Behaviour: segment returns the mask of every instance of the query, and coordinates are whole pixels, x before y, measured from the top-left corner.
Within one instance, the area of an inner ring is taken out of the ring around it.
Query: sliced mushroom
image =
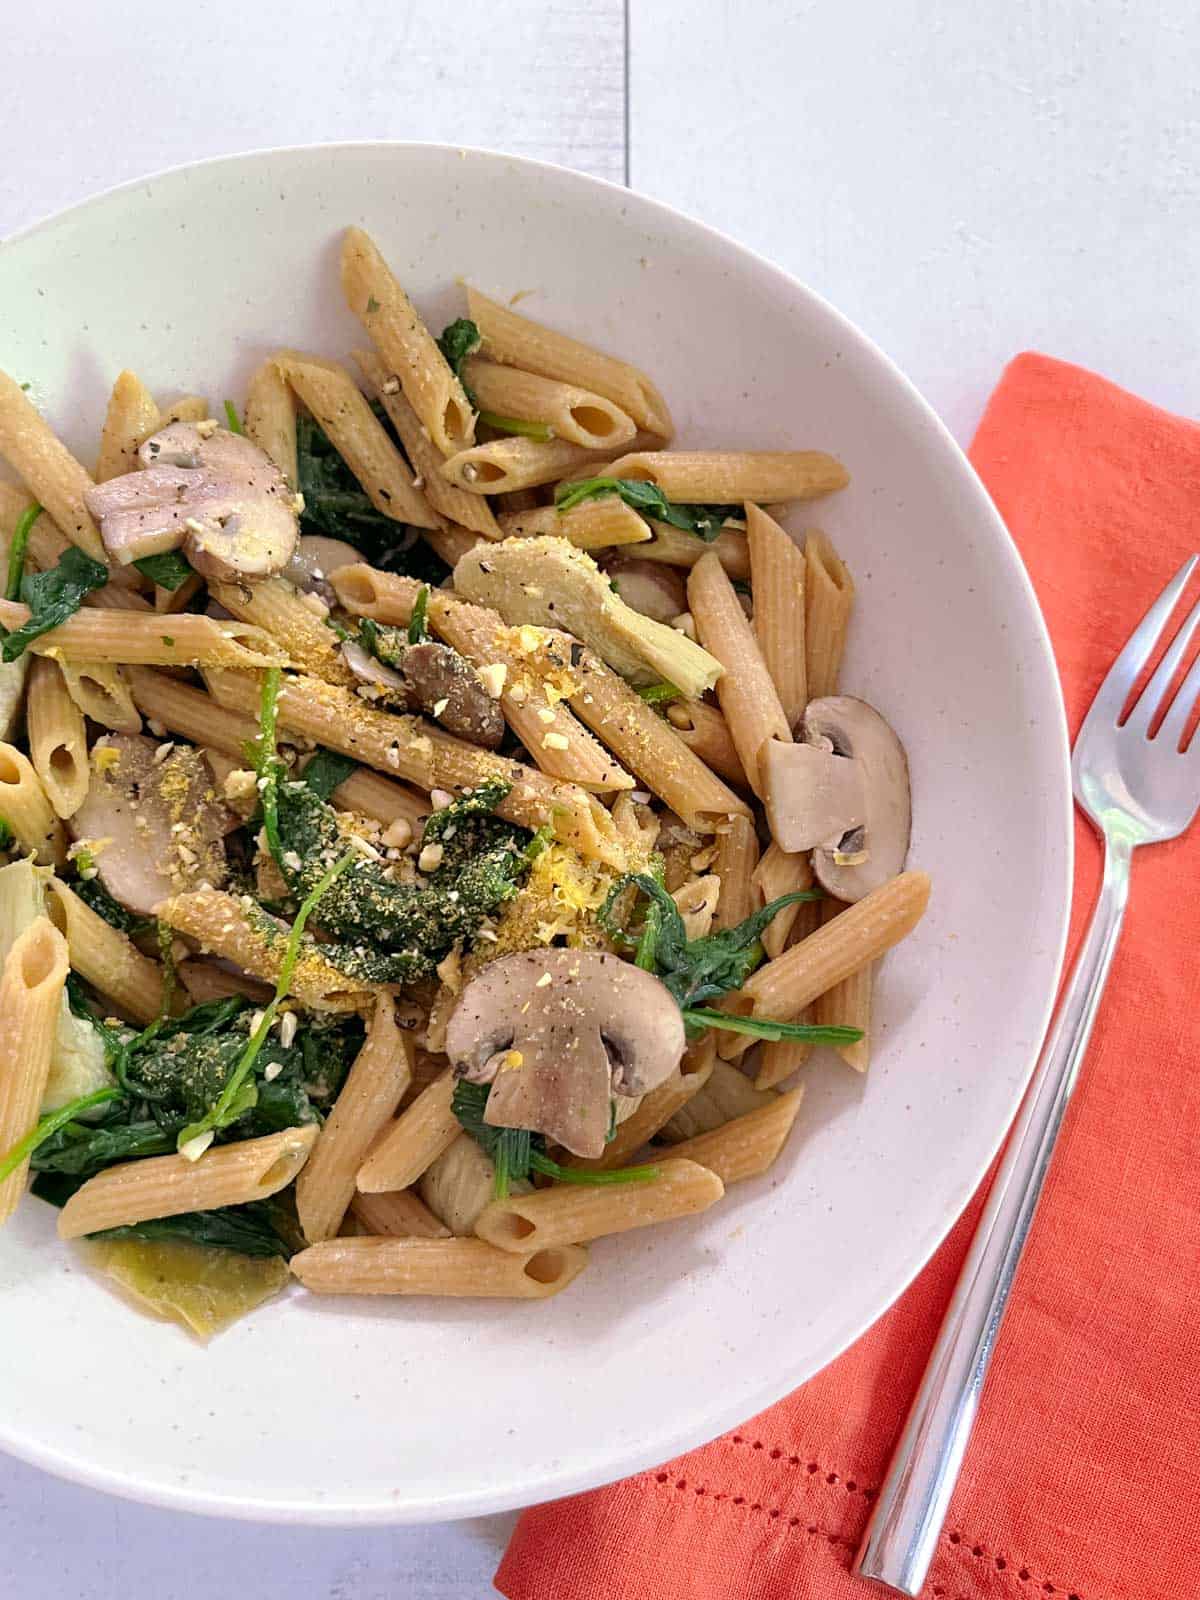
[[[342,644],[341,653],[347,665],[360,682],[378,687],[385,692],[390,702],[402,709],[410,709],[408,687],[403,677],[391,667],[385,665],[356,642],[348,641]]]
[[[660,980],[613,955],[570,949],[518,953],[492,962],[467,985],[447,1027],[445,1046],[456,1071],[477,1081],[492,1081],[484,1119],[492,1126],[526,1128],[543,1134],[578,1156],[595,1157],[604,1152],[611,1096],[641,1096],[659,1084],[677,1067],[686,1044],[682,1013]]]
[[[660,563],[629,558],[616,560],[608,566],[608,574],[620,598],[635,611],[660,623],[670,623],[674,618],[687,610],[686,584],[680,570]]]
[[[248,439],[207,423],[174,422],[144,442],[137,454],[141,468],[85,490],[87,507],[98,520],[106,550],[119,565],[182,547],[191,564],[203,575],[220,579],[259,579],[281,571],[289,561],[296,545],[298,501],[284,477],[268,456]]]
[[[885,719],[868,703],[848,695],[810,701],[803,722],[803,741],[790,746],[772,740],[764,759],[768,815],[776,842],[788,852],[812,847],[814,873],[826,891],[841,901],[855,902],[902,871],[912,830],[908,766],[903,746]]]
[[[450,646],[431,640],[411,645],[404,642],[403,635],[385,641],[385,630],[380,629],[380,661],[354,642],[343,643],[342,654],[351,670],[363,683],[375,685],[394,707],[423,712],[449,732],[486,748],[497,748],[504,738],[505,722],[499,703],[488,694],[475,669]],[[386,635],[394,635],[396,630],[387,629]]]
[[[643,615],[624,602],[590,556],[560,538],[547,537],[511,538],[499,543],[483,542],[460,559],[453,574],[457,594],[498,611],[510,625],[530,624],[564,630],[591,647],[607,664],[635,685],[646,685],[664,680],[677,686],[687,698],[695,699],[713,687],[724,671],[719,661],[678,630]]]
[[[201,752],[185,745],[159,745],[142,735],[105,735],[94,745],[88,794],[67,825],[76,841],[88,843],[101,881],[113,896],[135,914],[148,915],[162,900],[205,883],[219,888],[229,875],[221,839],[236,822],[218,798],[211,774]]]
[[[337,596],[329,580],[331,574],[344,566],[365,562],[362,554],[351,545],[342,540],[318,535],[304,535],[299,538],[294,554],[283,570],[283,576],[301,590],[317,594],[330,608],[337,603]]]

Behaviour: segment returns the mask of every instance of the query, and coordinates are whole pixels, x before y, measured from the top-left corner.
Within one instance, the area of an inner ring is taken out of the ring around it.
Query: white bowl
[[[934,874],[933,906],[918,932],[883,964],[876,1056],[864,1081],[834,1058],[812,1062],[800,1122],[778,1167],[701,1217],[599,1244],[581,1281],[549,1304],[324,1300],[293,1292],[202,1350],[177,1329],[138,1318],[55,1241],[51,1210],[31,1201],[0,1237],[0,1445],[47,1469],[127,1496],[199,1511],[301,1522],[408,1521],[466,1516],[560,1496],[660,1462],[743,1421],[824,1367],[882,1312],[924,1264],[979,1182],[1016,1106],[1047,1018],[1063,948],[1070,883],[1069,790],[1064,716],[1047,636],[1015,548],[966,460],[917,393],[877,349],[818,297],[751,252],[652,201],[566,171],[482,152],[385,144],[267,152],[190,167],[121,188],[40,225],[0,248],[1,365],[22,380],[85,460],[93,456],[108,385],[128,365],[156,389],[239,397],[250,367],[280,342],[340,355],[362,337],[337,292],[337,238],[345,223],[366,225],[435,327],[462,309],[461,277],[501,297],[532,289],[522,309],[646,366],[669,397],[684,445],[827,448],[848,463],[853,486],[813,512],[847,557],[861,594],[843,683],[886,711],[911,756],[915,822],[911,861]]]

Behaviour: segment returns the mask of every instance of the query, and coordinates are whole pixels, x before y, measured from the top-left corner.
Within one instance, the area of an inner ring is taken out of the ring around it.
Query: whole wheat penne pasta
[[[625,855],[607,810],[577,785],[560,783],[529,767],[464,742],[419,719],[373,710],[353,693],[309,676],[287,679],[278,699],[279,727],[304,735],[381,771],[405,778],[429,792],[436,786],[454,792],[472,788],[493,775],[506,777],[513,786],[498,808],[498,815],[533,829],[550,825],[556,837],[587,855],[623,868]],[[259,692],[254,680],[242,673],[209,673],[210,690],[221,703],[250,714],[256,713]]]
[[[310,1243],[336,1235],[356,1190],[356,1176],[371,1144],[391,1118],[412,1077],[413,1039],[398,1027],[392,997],[380,994],[364,1041],[296,1185],[297,1214],[305,1239]]]
[[[440,470],[447,480],[466,491],[481,495],[495,494],[552,483],[578,471],[582,467],[607,459],[609,452],[593,450],[566,440],[557,439],[545,442],[518,436],[502,438],[469,447],[448,458]]]
[[[659,1085],[641,1098],[636,1110],[617,1125],[613,1138],[608,1142],[602,1155],[595,1158],[569,1156],[564,1164],[573,1169],[607,1171],[626,1165],[690,1100],[704,1089],[714,1069],[715,1051],[711,1034],[705,1034],[690,1045],[676,1070]]]
[[[744,532],[727,526],[721,529],[715,540],[708,542],[696,535],[649,517],[652,539],[641,545],[637,552],[638,559],[652,560],[668,565],[691,569],[705,554],[714,553],[731,579],[746,581],[750,575],[748,545]]]
[[[855,592],[854,580],[826,536],[818,530],[810,530],[806,536],[804,551],[806,571],[805,627],[807,691],[810,700],[835,694]]]
[[[94,485],[90,475],[52,431],[13,378],[0,371],[0,454],[19,476],[34,498],[44,507],[63,534],[96,561],[108,560],[96,525],[84,501],[85,491]]]
[[[88,753],[86,730],[83,715],[69,693],[57,663],[45,657],[34,660],[30,668],[27,693],[27,728],[31,761],[52,808],[59,817],[71,817],[82,803],[89,786]]]
[[[206,398],[194,395],[184,395],[170,402],[160,402],[160,412],[159,427],[163,428],[175,422],[188,422],[193,423],[206,420],[210,415],[210,408]]]
[[[813,881],[811,863],[806,852],[785,853],[773,841],[759,861],[754,873],[754,884],[760,906],[791,892],[811,890]],[[766,954],[772,958],[780,954],[788,944],[790,934],[804,903],[796,902],[779,910],[764,931],[762,941]]]
[[[407,1188],[415,1182],[432,1162],[445,1151],[462,1130],[450,1106],[456,1082],[453,1072],[448,1066],[400,1115],[384,1128],[357,1172],[357,1188],[365,1193],[378,1193]]]
[[[482,535],[472,532],[469,528],[448,523],[439,529],[424,530],[422,535],[425,541],[446,564],[452,568],[456,566],[459,560],[481,542]]]
[[[408,822],[415,832],[432,810],[429,797],[364,767],[358,769],[334,789],[330,802],[338,809],[357,812],[387,825],[402,819]]]
[[[689,605],[702,646],[720,660],[725,670],[717,685],[717,696],[737,752],[754,792],[761,795],[760,751],[770,737],[791,742],[791,731],[752,629],[740,605],[736,591],[715,554],[702,558],[691,570],[688,580]]]
[[[754,605],[753,628],[790,728],[796,728],[807,703],[805,616],[806,561],[803,552],[776,521],[752,502],[745,506]]]
[[[0,982],[0,1109],[0,1157],[29,1135],[37,1123],[46,1088],[68,966],[67,945],[60,934],[45,916],[36,918],[14,942],[4,962]],[[0,1185],[0,1227],[15,1210],[24,1189],[29,1163],[24,1161]]]
[[[754,1085],[759,1090],[772,1089],[795,1073],[811,1056],[814,1046],[807,1040],[781,1039],[763,1042],[757,1056],[758,1064]],[[789,946],[796,945],[813,933],[821,924],[821,902],[801,902],[788,939]],[[724,1057],[727,1049],[736,1054],[737,1034],[720,1033],[717,1052]],[[793,1020],[803,1023],[814,1023],[814,1005],[808,1005]]]
[[[555,506],[540,506],[527,510],[502,512],[497,519],[502,537],[530,537],[549,536],[563,538],[578,548],[590,550],[647,542],[651,537],[651,527],[640,515],[616,496],[608,495],[579,504],[562,513]]]
[[[652,1180],[596,1189],[560,1183],[531,1194],[493,1201],[478,1217],[475,1231],[480,1238],[504,1250],[520,1254],[574,1244],[704,1211],[724,1194],[720,1178],[692,1162],[670,1159],[657,1163],[658,1175]]]
[[[168,898],[153,909],[159,920],[195,941],[203,953],[231,961],[252,975],[273,983],[278,980],[290,929],[262,910],[251,897],[235,895],[205,887]],[[305,934],[287,992],[315,1010],[342,1012],[362,1009],[371,1003],[373,992],[332,965],[321,953],[321,946]]]
[[[808,500],[843,488],[850,481],[844,467],[833,456],[817,451],[762,452],[742,451],[646,451],[624,456],[612,465],[611,476],[653,482],[669,499],[686,503],[710,503]]]
[[[909,870],[882,885],[809,936],[757,970],[738,993],[722,1002],[727,1008],[784,1021],[794,1020],[817,996],[876,959],[914,929],[927,907],[931,885],[927,873]],[[753,1042],[744,1035],[731,1034],[739,1054]]]
[[[529,1299],[545,1299],[566,1287],[586,1265],[587,1251],[569,1247],[538,1250],[524,1255],[500,1251],[478,1239],[360,1238],[330,1240],[310,1247],[291,1258],[291,1270],[310,1292],[330,1294],[376,1294]]]
[[[474,440],[474,413],[462,386],[373,240],[362,230],[351,226],[346,232],[341,257],[341,282],[347,304],[370,336],[388,373],[397,377],[408,401],[440,452],[449,456]]]
[[[642,427],[667,442],[673,436],[673,425],[665,401],[651,380],[636,367],[529,319],[469,287],[467,291],[469,314],[482,334],[484,354],[493,362],[500,362],[589,390],[612,401]]]
[[[125,1015],[145,1025],[161,1014],[165,990],[163,968],[142,954],[127,936],[112,927],[62,882],[54,877],[47,882],[46,911],[51,920],[66,939],[72,968]],[[181,1009],[177,1002],[171,1009]]]
[[[44,510],[33,524],[26,547],[26,570],[44,570],[57,565],[70,542]],[[0,480],[0,531],[5,537],[6,547],[28,507],[35,502],[30,494],[15,484]]]
[[[21,750],[9,743],[0,743],[0,819],[6,823],[23,851],[32,852],[41,865],[60,866],[66,862],[67,841],[63,828],[32,764]]]
[[[381,359],[374,351],[354,351],[356,361],[370,390],[382,405],[399,436],[418,485],[435,511],[452,523],[490,538],[499,537],[492,508],[483,497],[463,490],[450,483],[441,473],[443,455],[433,441],[403,392],[398,377],[389,374]]]
[[[159,428],[159,408],[153,396],[135,373],[127,369],[120,373],[114,382],[105,416],[94,481],[100,483],[137,469],[137,447]]]
[[[424,528],[437,527],[438,519],[422,493],[415,488],[406,463],[345,367],[296,351],[280,351],[273,358],[287,382],[312,413],[377,510],[397,521]]]
[[[199,746],[215,750],[244,765],[244,746],[258,735],[257,723],[253,715],[242,715],[219,704],[208,694],[166,673],[142,667],[126,669],[134,702],[145,716]]]
[[[243,973],[234,972],[203,960],[193,958],[179,962],[176,973],[184,986],[193,1005],[240,995],[259,1007],[269,1002],[273,992],[272,987]]]
[[[84,608],[31,642],[29,649],[40,655],[59,655],[86,661],[109,661],[129,664],[187,666],[201,665],[235,667],[244,670],[283,664],[283,651],[263,630],[240,623],[221,622],[206,616],[189,614],[163,618],[147,614]],[[0,599],[0,622],[8,631],[22,626],[29,618],[29,607],[19,603]]]
[[[157,614],[173,614],[187,609],[188,605],[203,586],[204,581],[199,574],[192,574],[174,589],[167,589],[160,585],[154,585],[154,609]]]
[[[746,815],[736,815],[718,829],[716,837],[717,852],[712,868],[720,880],[720,893],[713,924],[715,930],[722,930],[735,926],[751,914],[756,907],[756,892],[753,877],[759,858],[759,846],[753,819]]]
[[[73,1195],[59,1214],[58,1235],[67,1240],[103,1230],[199,1210],[212,1210],[266,1198],[288,1186],[303,1167],[318,1136],[315,1124],[214,1147],[194,1161],[178,1153],[132,1161],[107,1168],[92,1178]]]
[[[482,412],[547,425],[554,436],[589,448],[613,450],[632,441],[638,429],[634,419],[611,401],[591,390],[474,356],[465,362],[462,373]]]
[[[708,833],[729,815],[748,814],[748,807],[679,738],[676,732],[626,682],[589,651],[584,650],[576,670],[579,688],[569,699],[573,711],[642,783],[693,828]]]
[[[209,586],[211,596],[235,618],[262,629],[283,650],[292,666],[337,684],[351,685],[356,681],[341,652],[337,636],[326,623],[327,609],[314,607],[311,600],[285,578],[277,575],[248,584],[214,581]]]
[[[759,1175],[771,1166],[781,1150],[798,1112],[804,1087],[797,1088],[774,1096],[768,1104],[729,1121],[716,1130],[701,1134],[672,1147],[671,1156],[691,1160],[715,1173],[725,1186]]]
[[[847,1026],[860,1029],[864,1037],[855,1043],[835,1047],[843,1060],[857,1072],[864,1073],[869,1066],[871,1045],[872,997],[877,964],[871,963],[858,969],[817,997],[812,1006],[813,1021],[822,1026]],[[844,908],[840,902],[827,900],[822,907],[823,921],[827,922],[842,914]]]
[[[245,433],[274,463],[292,486],[296,486],[298,478],[296,410],[293,395],[288,383],[273,360],[269,359],[260,364],[251,377],[247,388],[243,421]]]
[[[749,782],[725,720],[720,711],[703,700],[675,701],[667,706],[667,719],[685,745],[709,768],[730,783],[744,789],[749,789]]]
[[[376,1194],[355,1193],[349,1209],[368,1234],[381,1237],[446,1239],[452,1237],[450,1230],[435,1216],[412,1189]]]
[[[506,626],[496,613],[434,590],[429,596],[427,614],[431,627],[466,659],[493,672],[501,666],[499,700],[506,719],[540,768],[553,776],[599,792],[633,788],[633,781],[578,722],[571,709],[556,696],[547,697],[543,685],[532,676],[516,643],[521,635]],[[341,603],[355,613],[393,624],[407,623],[421,586],[415,580],[359,564],[341,569],[331,580]]]
[[[141,731],[142,721],[133,699],[130,687],[118,666],[110,662],[89,662],[60,658],[57,663],[68,694],[82,713],[104,727],[118,732],[135,733]]]
[[[707,1083],[659,1131],[655,1139],[669,1143],[677,1143],[717,1129],[733,1119],[772,1103],[773,1093],[758,1090],[740,1068],[717,1058]]]

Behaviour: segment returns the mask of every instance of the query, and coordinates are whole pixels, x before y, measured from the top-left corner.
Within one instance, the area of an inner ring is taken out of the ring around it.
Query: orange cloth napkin
[[[1200,1594],[1200,892],[1200,824],[1181,840],[1137,853],[1129,915],[1105,1003],[1006,1320],[971,1446],[924,1594],[949,1600],[1190,1600]],[[870,1502],[939,1323],[978,1212],[979,1199],[903,1298],[847,1353],[788,1399],[731,1433],[657,1471],[524,1513],[496,1579],[510,1600],[868,1600],[884,1592],[850,1573]],[[1088,372],[1032,353],[1012,362],[984,415],[970,454],[1025,558],[1054,639],[1072,734],[1126,636],[1185,556],[1200,547],[1200,427],[1156,409]],[[1080,818],[1072,948],[1097,892],[1099,851],[1091,830]]]

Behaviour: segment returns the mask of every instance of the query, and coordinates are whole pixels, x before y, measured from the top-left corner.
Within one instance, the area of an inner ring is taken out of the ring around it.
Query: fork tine
[[[1136,680],[1148,662],[1170,615],[1200,559],[1196,554],[1188,559],[1147,612],[1103,681],[1085,720],[1085,726],[1096,721],[1115,723]]]
[[[1200,696],[1200,658],[1192,666],[1184,680],[1159,730],[1157,738],[1165,740],[1171,747],[1177,748],[1189,718]],[[1193,736],[1189,753],[1200,751],[1200,740]]]
[[[1187,617],[1131,711],[1126,725],[1137,731],[1147,731],[1157,711],[1164,706],[1173,680],[1182,662],[1188,646],[1200,620],[1200,602]]]

